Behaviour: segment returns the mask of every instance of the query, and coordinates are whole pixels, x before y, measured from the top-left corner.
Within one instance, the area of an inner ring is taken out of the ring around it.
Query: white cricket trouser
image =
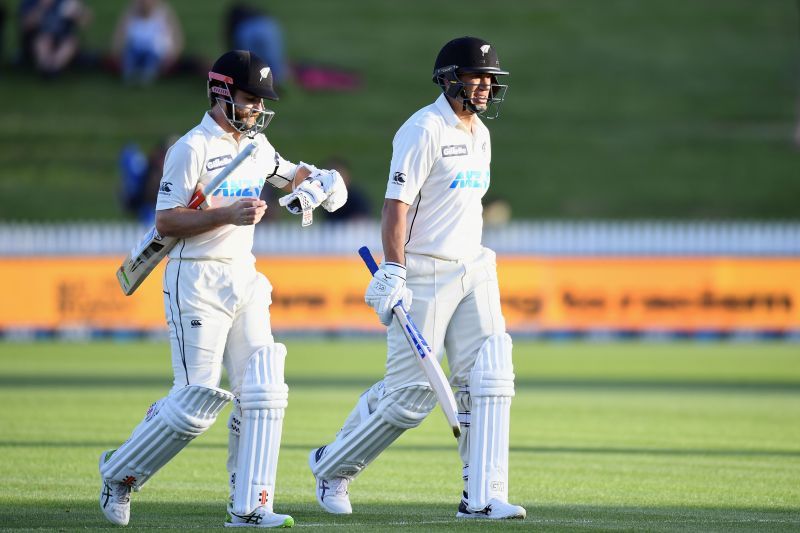
[[[440,362],[446,350],[450,373],[450,383],[455,387],[466,386],[477,355],[483,343],[489,336],[505,332],[505,321],[501,311],[495,252],[484,247],[479,256],[467,261],[451,261],[413,254],[406,254],[407,285],[414,293],[409,313]],[[388,330],[388,341],[385,387],[387,394],[411,383],[427,381],[397,321],[393,321]]]
[[[169,326],[174,376],[173,390],[190,385],[219,386],[223,364],[228,374],[231,392],[238,397],[249,357],[256,351],[275,342],[271,333],[269,308],[272,288],[266,277],[258,272],[252,262],[230,264],[208,260],[176,260],[170,259],[165,269],[163,284],[166,319]]]
[[[501,310],[494,252],[484,248],[477,257],[464,261],[448,261],[420,255],[406,254],[407,284],[414,294],[409,313],[428,342],[434,354],[440,362],[446,350],[451,373],[450,384],[460,389],[457,394],[462,428],[458,449],[464,466],[463,477],[468,476],[469,444],[469,423],[471,403],[468,387],[471,372],[481,348],[488,337],[505,333],[505,323]],[[427,400],[432,392],[427,388],[424,399],[418,391],[428,381],[396,320],[388,328],[386,373],[383,380],[366,391],[345,421],[334,442],[324,448],[323,456],[316,458],[319,471],[329,476],[356,476],[406,429],[417,425],[435,405]],[[398,423],[390,414],[402,412],[405,418]],[[399,409],[391,408],[399,403]]]
[[[406,254],[407,285],[413,292],[410,314],[440,362],[445,351],[449,365],[451,385],[462,391],[466,390],[471,372],[481,347],[489,336],[505,333],[505,322],[501,309],[495,253],[486,247],[479,256],[468,261],[450,261],[412,254]],[[386,372],[384,383],[387,394],[411,383],[427,381],[397,321],[393,321],[387,333],[388,342]],[[468,474],[469,450],[469,424],[463,424],[458,449],[464,468],[463,474],[465,481]],[[457,395],[460,413],[468,413],[471,407],[468,394],[463,392]]]

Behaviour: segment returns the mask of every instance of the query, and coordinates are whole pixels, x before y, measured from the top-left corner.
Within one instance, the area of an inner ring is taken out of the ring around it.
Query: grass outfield
[[[309,449],[330,440],[360,392],[383,372],[381,341],[289,341],[286,372],[291,394],[283,434],[276,509],[294,515],[297,528],[312,527],[318,530],[367,531],[419,526],[426,530],[483,531],[488,529],[686,531],[782,531],[800,528],[800,350],[793,344],[605,344],[516,342],[517,394],[513,404],[510,483],[512,499],[528,508],[528,520],[499,524],[457,522],[454,517],[461,484],[459,459],[441,413],[437,411],[416,430],[405,434],[351,486],[355,515],[336,518],[321,511],[313,499],[313,482],[305,462]],[[171,375],[166,346],[160,343],[86,343],[0,343],[0,528],[64,530],[110,528],[97,507],[99,452],[122,442],[150,404],[168,389]],[[222,525],[226,495],[226,409],[217,424],[162,470],[141,493],[134,494],[130,527],[216,529]]]

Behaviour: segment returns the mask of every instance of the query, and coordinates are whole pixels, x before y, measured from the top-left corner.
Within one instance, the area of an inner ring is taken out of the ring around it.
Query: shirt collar
[[[442,115],[446,122],[449,126],[458,128],[470,133],[467,128],[452,108],[449,101],[443,92],[437,99],[434,104],[436,108]]]
[[[226,132],[216,121],[210,114],[209,112],[206,112],[203,117],[200,126],[213,137],[223,137],[227,135],[232,138],[232,134],[230,132]]]
[[[461,126],[461,121],[452,108],[447,98],[443,92],[437,99],[434,104],[439,112],[441,113],[448,125],[455,127]]]

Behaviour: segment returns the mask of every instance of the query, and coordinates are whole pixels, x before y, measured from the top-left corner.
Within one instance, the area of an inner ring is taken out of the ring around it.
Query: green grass
[[[331,439],[360,392],[382,374],[384,349],[381,341],[306,341],[289,338],[286,371],[290,394],[282,442],[276,509],[293,514],[299,528],[350,531],[396,530],[413,526],[425,530],[468,531],[536,529],[550,531],[612,530],[635,531],[785,531],[800,528],[800,354],[793,344],[638,344],[547,343],[516,341],[514,354],[518,388],[512,409],[510,489],[512,499],[529,509],[527,521],[501,524],[464,524],[453,519],[460,489],[460,466],[454,443],[438,410],[414,431],[407,432],[351,486],[355,515],[337,518],[320,511],[313,498],[313,483],[306,464],[308,450]],[[172,376],[164,343],[43,343],[0,343],[0,480],[0,528],[77,530],[109,527],[97,507],[97,459],[101,450],[119,445],[152,402],[167,391]],[[131,528],[168,528],[216,529],[222,524],[226,494],[226,410],[212,429],[190,445],[133,498]]]
[[[500,119],[490,125],[494,135],[492,195],[508,198],[517,218],[736,218],[793,219],[799,216],[800,183],[796,178],[797,154],[790,142],[796,117],[798,38],[797,3],[787,0],[603,0],[531,0],[461,1],[458,8],[426,0],[382,2],[308,0],[268,4],[283,23],[290,58],[358,70],[364,75],[364,89],[354,94],[309,94],[289,86],[267,133],[283,155],[292,160],[318,161],[335,153],[351,159],[355,178],[374,198],[376,216],[385,186],[393,134],[409,114],[436,97],[436,88],[428,81],[435,55],[446,39],[465,34],[483,35],[497,46],[503,66],[511,71],[509,96]],[[0,220],[121,219],[117,197],[116,155],[124,144],[133,140],[147,149],[168,133],[182,133],[199,121],[205,104],[204,79],[170,79],[146,89],[128,88],[106,74],[71,74],[52,82],[13,72],[3,72],[0,97],[6,104],[0,116]],[[220,16],[225,3],[208,0],[173,0],[186,31],[188,51],[212,59],[223,51]],[[95,50],[107,49],[120,3],[90,0],[96,16],[85,41]]]

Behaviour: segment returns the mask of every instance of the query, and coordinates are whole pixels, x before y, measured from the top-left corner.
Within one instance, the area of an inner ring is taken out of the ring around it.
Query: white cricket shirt
[[[410,205],[407,217],[405,252],[451,260],[474,258],[481,252],[482,226],[482,199],[490,184],[491,143],[489,131],[477,116],[472,131],[467,131],[442,93],[434,103],[417,111],[400,128],[393,139],[393,152],[385,198],[401,200]]]
[[[253,140],[245,136],[237,143],[232,134],[224,131],[207,112],[200,124],[181,137],[167,152],[156,206],[156,210],[161,210],[187,206],[198,185],[204,186],[216,175],[249,143],[258,143],[258,150],[235,170],[210,197],[209,204],[213,208],[232,204],[242,198],[259,198],[265,181],[276,187],[283,187],[291,180],[297,166],[281,157],[263,134],[257,134]],[[225,225],[178,242],[168,256],[174,259],[210,259],[231,262],[246,261],[255,262],[252,252],[254,225],[239,226]]]

